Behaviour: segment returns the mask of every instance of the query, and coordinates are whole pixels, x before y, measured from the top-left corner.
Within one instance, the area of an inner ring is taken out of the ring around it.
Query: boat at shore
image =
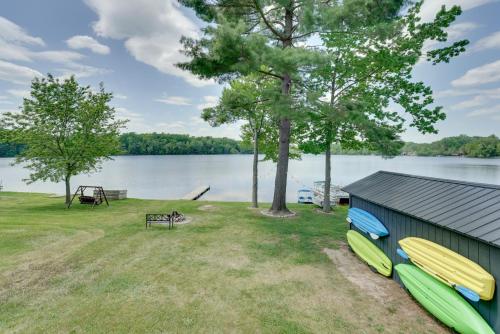
[[[312,204],[313,202],[313,195],[314,197],[312,190],[308,188],[302,188],[297,191],[297,202],[301,204]]]

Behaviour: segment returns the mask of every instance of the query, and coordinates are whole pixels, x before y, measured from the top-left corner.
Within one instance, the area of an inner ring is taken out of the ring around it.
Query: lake
[[[101,185],[106,189],[127,189],[129,197],[152,199],[178,199],[200,185],[211,185],[211,190],[202,198],[208,200],[237,201],[250,201],[252,155],[189,155],[187,156],[120,156],[111,161],[105,162],[101,171],[91,175],[80,175],[72,178],[72,189],[76,190],[77,185]],[[334,184],[345,185],[380,170],[485,183],[500,184],[500,159],[479,159],[455,157],[398,157],[388,160],[377,156],[332,156],[332,176]],[[324,180],[324,156],[304,155],[301,161],[290,161],[288,189],[288,200],[295,203],[297,190],[304,186],[312,186],[313,181]],[[5,191],[18,191],[43,192],[64,194],[64,185],[47,182],[37,182],[28,186],[21,180],[27,177],[29,172],[19,166],[10,166],[13,160],[9,158],[0,158],[0,179]],[[259,200],[267,202],[272,200],[274,182],[275,166],[272,162],[261,162],[259,166]]]

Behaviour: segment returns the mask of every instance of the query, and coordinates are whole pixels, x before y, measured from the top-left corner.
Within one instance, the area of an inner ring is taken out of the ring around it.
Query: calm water
[[[160,199],[178,199],[200,185],[211,185],[211,190],[202,198],[209,200],[240,201],[249,201],[251,192],[251,155],[194,156],[125,156],[117,157],[112,161],[106,162],[100,172],[89,176],[85,175],[72,178],[72,188],[76,189],[79,184],[100,185],[108,189],[128,189],[129,197]],[[399,157],[387,160],[373,156],[332,156],[332,175],[335,184],[346,185],[379,170],[384,170],[421,175],[496,184],[500,184],[500,159],[479,159],[448,157]],[[307,155],[300,161],[290,161],[288,196],[288,201],[296,201],[296,191],[302,186],[312,186],[313,181],[323,180],[324,157]],[[37,182],[28,186],[21,180],[27,177],[28,171],[18,166],[10,166],[12,159],[0,158],[0,182],[3,182],[4,190],[15,191],[46,192],[61,194],[65,191],[63,184]],[[274,181],[275,165],[270,162],[262,162],[260,166],[260,186],[259,195],[261,201],[271,201]]]

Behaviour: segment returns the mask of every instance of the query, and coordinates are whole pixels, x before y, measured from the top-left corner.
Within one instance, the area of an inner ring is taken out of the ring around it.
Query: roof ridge
[[[373,174],[378,174],[378,173],[395,175],[413,178],[415,178],[434,181],[447,183],[451,183],[465,185],[480,187],[485,188],[500,189],[500,185],[475,182],[467,181],[452,179],[439,178],[426,176],[416,175],[403,173],[390,171],[380,170]],[[365,178],[359,180],[354,182],[355,183],[365,179]]]

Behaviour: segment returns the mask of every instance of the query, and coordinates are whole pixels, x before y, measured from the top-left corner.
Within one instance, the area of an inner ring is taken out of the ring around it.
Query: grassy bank
[[[0,199],[0,332],[173,332],[305,333],[309,332],[384,333],[428,332],[431,325],[439,329],[425,314],[416,316],[405,313],[405,302],[382,303],[370,297],[341,275],[329,258],[322,252],[323,248],[337,249],[344,239],[346,208],[339,208],[333,216],[316,213],[311,207],[295,206],[299,217],[283,220],[263,217],[245,203],[219,203],[141,200],[129,199],[94,208],[77,205],[67,211],[61,204],[61,199],[42,194],[2,193]],[[192,222],[169,231],[160,226],[145,231],[143,219],[146,212],[163,212],[177,209],[193,218]]]

